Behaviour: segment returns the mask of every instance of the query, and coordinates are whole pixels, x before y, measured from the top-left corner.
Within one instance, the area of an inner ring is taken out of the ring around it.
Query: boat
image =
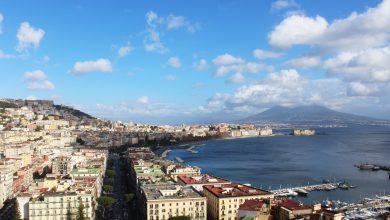
[[[363,164],[357,165],[357,167],[361,170],[373,170],[374,166],[373,164],[365,163]]]
[[[374,171],[379,171],[380,169],[380,167],[375,165],[372,169]]]
[[[337,186],[341,189],[344,190],[348,190],[350,188],[350,184],[347,182],[345,181],[341,183]]]
[[[306,190],[302,189],[298,189],[294,191],[300,196],[308,196],[308,192]]]

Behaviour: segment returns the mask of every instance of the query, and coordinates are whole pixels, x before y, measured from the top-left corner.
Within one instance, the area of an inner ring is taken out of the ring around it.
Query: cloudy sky
[[[56,103],[70,105],[100,117],[139,122],[170,123],[236,119],[257,113],[275,105],[291,106],[317,104],[337,110],[382,118],[390,118],[390,0],[256,0],[184,1],[180,0],[164,1],[102,1],[32,1],[6,0],[0,2],[0,96],[5,98],[53,99]]]

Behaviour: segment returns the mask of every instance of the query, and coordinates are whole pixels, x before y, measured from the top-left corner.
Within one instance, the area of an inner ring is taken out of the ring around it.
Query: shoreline
[[[185,143],[178,145],[174,145],[161,147],[161,148],[154,151],[157,155],[159,155],[164,158],[166,158],[171,151],[176,150],[186,150],[190,149],[190,151],[197,147],[205,145],[205,142],[213,141],[213,140],[217,141],[228,140],[242,139],[257,138],[259,137],[264,138],[280,136],[289,136],[289,134],[278,133],[270,135],[264,136],[259,135],[255,136],[247,136],[227,137],[215,138],[213,139],[200,141],[198,142],[193,142]]]

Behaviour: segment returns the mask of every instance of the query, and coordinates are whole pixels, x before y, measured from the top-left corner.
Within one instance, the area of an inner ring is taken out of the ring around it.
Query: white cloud
[[[228,65],[232,64],[243,63],[244,61],[243,59],[239,57],[235,57],[229,54],[225,54],[218,56],[212,60],[215,65]]]
[[[190,32],[194,32],[199,29],[199,25],[197,24],[193,24],[189,21],[188,21],[186,17],[182,16],[169,15],[166,19],[166,26],[168,30],[182,28],[182,27],[186,29],[186,30]]]
[[[4,53],[3,50],[0,50],[0,59],[10,59],[15,58],[15,55],[11,54]]]
[[[225,53],[227,54],[220,55],[213,59],[213,62],[216,67],[215,71],[214,76],[219,77],[220,77],[232,72],[235,73],[235,77],[232,77],[230,80],[226,81],[230,83],[235,82],[242,82],[243,75],[241,74],[246,73],[258,73],[263,70],[265,70],[269,71],[273,69],[273,67],[265,64],[252,62],[247,62],[243,59],[240,57],[236,57],[230,54]]]
[[[261,80],[254,84],[248,85],[244,85],[231,94],[226,94],[222,95],[218,93],[208,100],[207,104],[198,108],[208,113],[215,112],[219,114],[222,112],[228,114],[235,114],[252,113],[257,112],[261,109],[268,108],[277,105],[291,106],[298,105],[318,104],[334,108],[339,108],[351,102],[351,98],[347,97],[346,85],[343,81],[336,79],[321,79],[311,80],[303,77],[294,69],[289,69],[278,72],[271,73],[263,80]]]
[[[148,96],[142,96],[137,99],[137,103],[140,104],[146,105],[150,103],[150,100]]]
[[[245,82],[245,77],[241,74],[243,73],[238,73],[240,72],[236,73],[230,78],[226,81],[227,83],[232,84],[241,84]]]
[[[85,74],[91,72],[112,72],[112,67],[111,62],[107,59],[106,59],[101,58],[94,61],[79,61],[75,63],[71,71],[74,74]]]
[[[203,106],[199,106],[198,109],[200,112],[209,113],[217,112],[221,111],[226,108],[225,104],[231,96],[230,94],[224,93],[217,93],[211,97],[207,100],[207,104]]]
[[[163,44],[160,39],[160,33],[155,30],[151,28],[150,27],[147,31],[147,35],[144,41],[144,47],[145,51],[150,52],[157,52],[162,54],[167,52],[169,50]]]
[[[32,46],[35,48],[39,47],[40,42],[44,36],[45,35],[45,31],[41,29],[32,27],[28,22],[22,22],[20,26],[16,35],[18,40],[17,51],[22,51]]]
[[[194,63],[193,66],[194,69],[198,71],[204,71],[208,69],[209,67],[209,66],[206,60],[204,59],[200,59],[199,61]]]
[[[271,6],[271,11],[283,10],[286,9],[295,7],[299,7],[299,5],[294,1],[296,0],[277,0],[273,2]]]
[[[323,67],[327,70],[329,74],[341,77],[347,80],[355,80],[375,82],[390,82],[390,47],[385,47],[381,48],[372,48],[364,50],[357,52],[344,52],[340,53],[335,56],[330,58],[325,61]]]
[[[35,81],[31,82],[28,84],[28,88],[32,90],[51,90],[55,89],[55,88],[54,84],[47,80],[43,81]]]
[[[175,29],[179,29],[183,28],[190,32],[194,32],[199,29],[199,24],[195,23],[191,23],[186,17],[182,16],[176,16],[172,14],[166,17],[160,16],[154,11],[148,11],[145,16],[147,25],[146,34],[144,41],[144,47],[145,51],[152,52],[165,53],[170,50],[165,46],[161,40],[161,36],[164,36],[167,32]]]
[[[147,24],[150,26],[154,27],[159,24],[163,23],[163,18],[160,18],[154,11],[151,11],[147,12],[145,16],[146,18]]]
[[[176,76],[172,75],[168,75],[164,77],[164,80],[171,81],[173,81],[177,79]]]
[[[230,65],[226,65],[218,66],[215,73],[214,74],[216,77],[220,77],[232,72],[237,73],[258,73],[263,70],[270,71],[274,68],[265,64],[249,62],[247,63],[236,64]]]
[[[273,46],[283,48],[288,48],[295,45],[314,45],[332,51],[341,51],[346,50],[353,51],[365,49],[372,47],[382,46],[387,43],[390,37],[390,10],[390,0],[383,0],[377,7],[371,8],[360,14],[354,12],[346,18],[336,20],[329,24],[323,17],[317,15],[315,18],[302,15],[292,15],[286,18],[279,24],[278,24],[269,35],[269,43]]]
[[[47,78],[45,73],[41,70],[37,70],[33,71],[25,72],[24,77],[27,80],[32,81],[36,81],[45,80]]]
[[[283,64],[293,68],[302,69],[308,69],[318,67],[321,65],[321,59],[318,57],[307,56],[303,56],[298,58],[292,59]]]
[[[4,20],[4,18],[3,14],[0,13],[0,34],[2,34],[3,33],[2,24]]]
[[[277,25],[274,29],[268,36],[270,44],[275,47],[284,48],[288,48],[294,45],[301,44],[311,44],[315,42],[326,30],[328,25],[327,21],[322,17],[318,15],[314,18],[307,17],[303,15],[291,15],[283,20],[280,24]]]
[[[171,67],[174,68],[180,68],[182,65],[179,58],[177,57],[170,57],[168,60],[167,64]]]
[[[348,89],[347,91],[349,96],[368,96],[373,95],[379,90],[375,87],[370,87],[362,83],[358,82],[353,82],[349,83]]]
[[[133,51],[134,49],[130,44],[129,42],[126,46],[123,46],[118,49],[118,56],[121,58],[125,57],[127,55]]]
[[[274,52],[270,51],[267,51],[259,49],[255,49],[253,52],[253,56],[257,58],[258,59],[263,59],[274,58],[278,58],[284,55],[281,53]]]

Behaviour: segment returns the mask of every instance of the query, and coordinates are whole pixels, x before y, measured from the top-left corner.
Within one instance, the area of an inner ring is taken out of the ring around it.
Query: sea
[[[294,199],[306,204],[316,202],[322,202],[326,200],[338,200],[344,202],[358,202],[365,198],[370,198],[390,194],[390,179],[387,171],[361,171],[353,165],[367,162],[390,166],[390,127],[372,126],[355,126],[357,127],[333,128],[321,128],[315,129],[320,135],[308,136],[290,136],[288,131],[273,131],[285,134],[277,136],[211,140],[197,144],[194,150],[199,153],[192,153],[184,149],[172,149],[167,158],[173,160],[179,156],[186,164],[200,167],[203,173],[207,173],[219,177],[225,178],[237,183],[247,184],[267,190],[316,184],[321,183],[325,179],[332,181],[345,181],[358,187],[347,190],[338,189],[331,191],[311,191],[307,197],[295,197]]]

